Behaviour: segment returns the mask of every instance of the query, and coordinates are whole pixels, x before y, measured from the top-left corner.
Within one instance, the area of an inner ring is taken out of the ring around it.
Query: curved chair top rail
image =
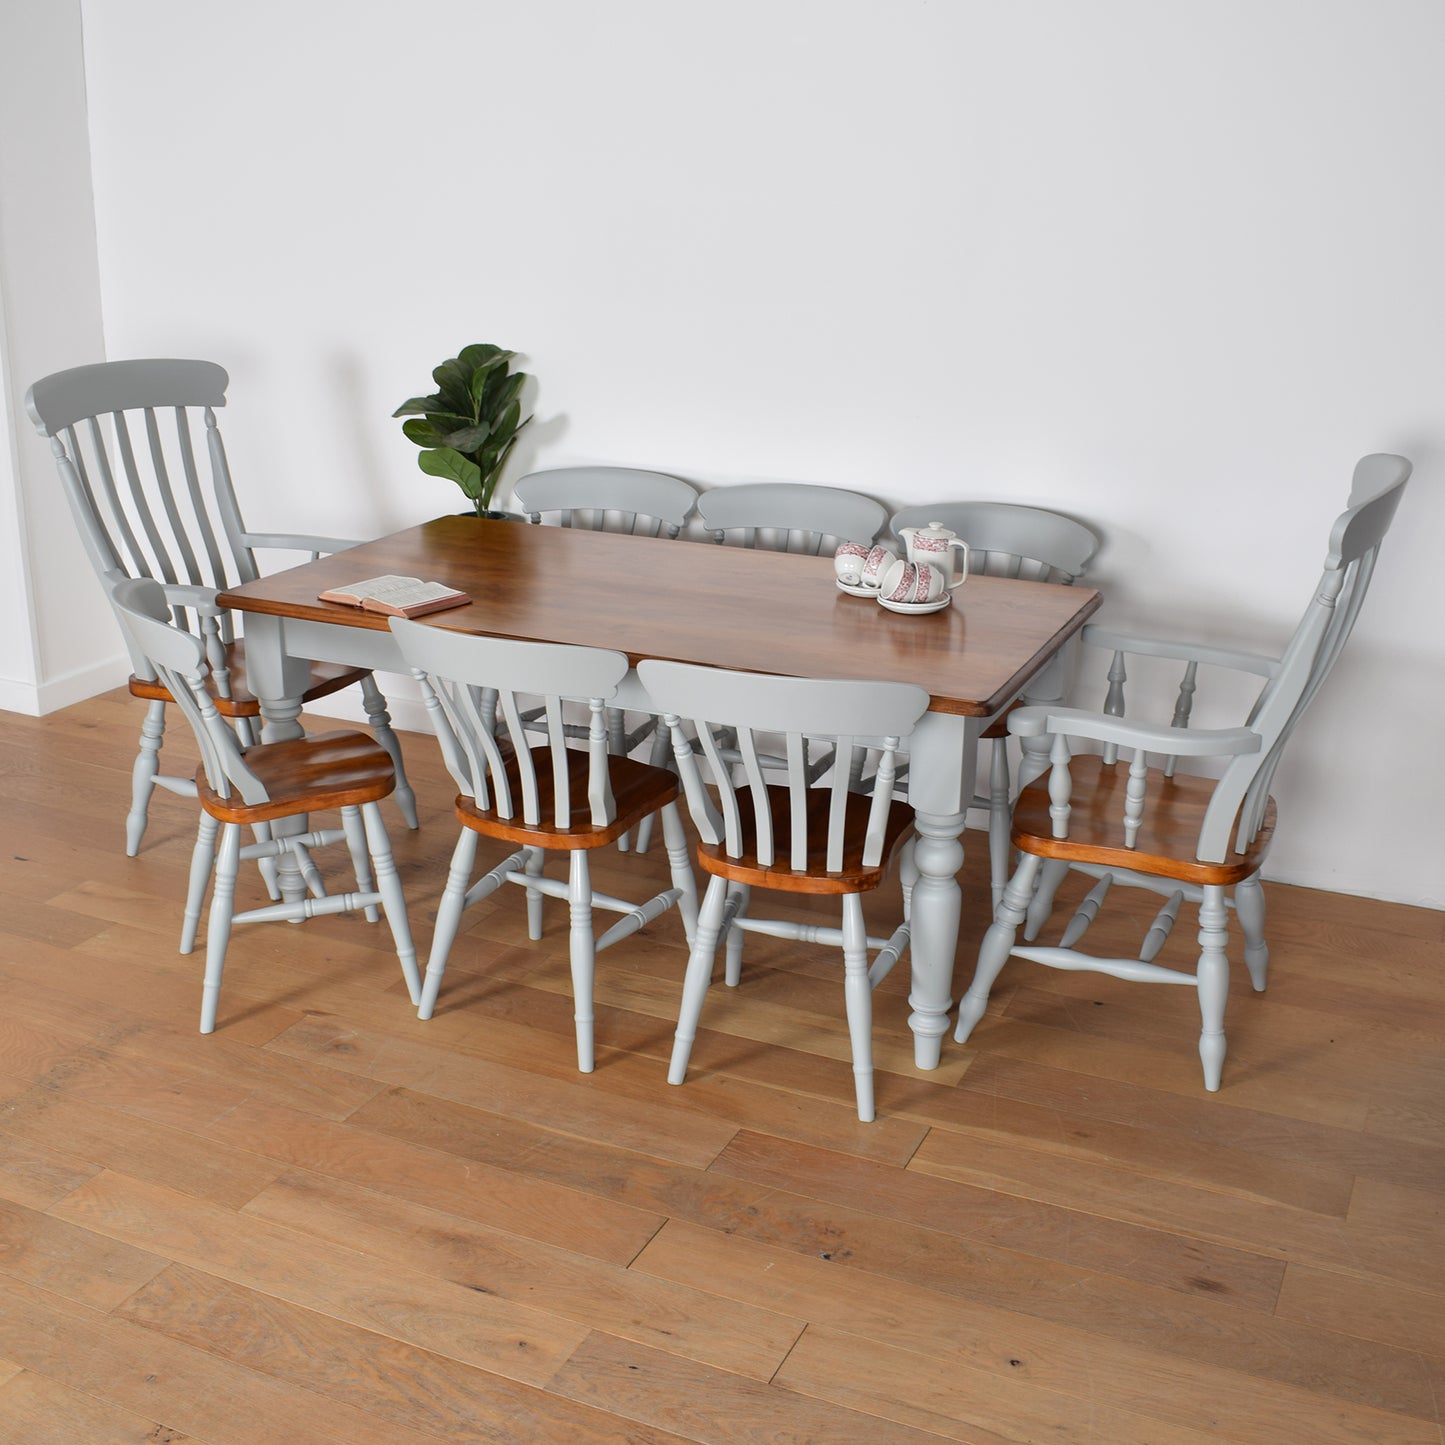
[[[50,436],[85,419],[114,412],[159,407],[224,407],[228,373],[218,364],[202,360],[162,359],[135,359],[85,365],[54,373],[31,385],[25,400],[26,409],[41,435]]]
[[[535,523],[543,512],[591,511],[595,525],[600,527],[604,513],[613,512],[653,518],[674,537],[681,528],[697,500],[697,488],[680,478],[655,471],[621,467],[588,465],[530,473],[513,484],[512,491],[516,503]]]
[[[1033,506],[987,501],[942,501],[907,507],[894,514],[889,526],[896,537],[903,527],[925,526],[936,521],[956,532],[970,546],[971,552],[986,552],[1011,560],[1003,566],[1008,575],[1019,575],[1018,561],[1033,562],[1044,574],[1039,580],[1071,582],[1082,576],[1099,546],[1099,537],[1086,525],[1062,514]]]
[[[697,513],[705,528],[721,539],[721,534],[738,529],[782,533],[807,533],[817,538],[810,550],[820,551],[824,537],[870,544],[887,521],[887,510],[871,497],[842,489],[794,483],[757,483],[717,487],[704,491],[697,501]]]

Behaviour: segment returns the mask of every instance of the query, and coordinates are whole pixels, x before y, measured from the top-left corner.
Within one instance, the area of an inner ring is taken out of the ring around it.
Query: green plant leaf
[[[450,447],[464,454],[474,454],[486,441],[492,430],[490,425],[484,422],[477,425],[470,425],[450,432],[439,440],[438,444]]]
[[[409,399],[393,413],[393,417],[421,414],[438,410],[443,403],[439,394]]]
[[[479,367],[498,358],[508,361],[516,354],[491,344],[471,344],[462,349],[457,359],[469,372],[473,372]]]
[[[469,382],[469,390],[473,407],[479,416],[484,415],[480,404],[489,387],[494,390],[497,378],[507,376],[507,361],[505,356],[500,356],[479,366],[473,373]]]
[[[503,373],[490,378],[487,390],[481,399],[480,412],[481,417],[494,418],[502,414],[517,397],[528,378],[527,374],[519,372],[510,374]]]
[[[452,448],[443,447],[418,453],[418,465],[424,473],[454,481],[470,499],[477,500],[483,496],[483,478],[481,470],[475,463]]]
[[[444,362],[433,371],[433,378],[437,383],[443,404],[447,411],[474,418],[474,406],[470,388],[470,372],[458,359],[454,358]]]
[[[438,431],[431,418],[422,419],[413,419],[404,423],[402,430],[405,436],[419,446],[426,448],[438,447],[446,444],[444,435]]]

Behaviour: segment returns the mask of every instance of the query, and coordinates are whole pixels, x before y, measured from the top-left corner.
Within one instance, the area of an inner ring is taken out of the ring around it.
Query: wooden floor
[[[1445,1439],[1445,914],[1271,886],[1272,986],[1255,997],[1237,964],[1223,1091],[1209,1097],[1200,1084],[1193,994],[1011,964],[969,1047],[947,1043],[935,1075],[912,1070],[904,966],[877,993],[878,1123],[855,1122],[839,968],[830,952],[753,937],[742,988],[710,992],[688,1083],[674,1090],[663,1079],[685,954],[675,913],[601,959],[596,1074],[575,1073],[563,908],[551,904],[547,941],[528,945],[516,888],[467,916],[434,1020],[421,1024],[408,1005],[385,927],[350,918],[241,928],[232,945],[216,1034],[198,1035],[200,957],[175,953],[194,805],[159,794],[142,856],[126,860],[119,846],[139,709],[117,693],[39,721],[0,713],[0,1441],[99,1442],[740,1442],[1096,1442],[1100,1445],[1353,1445]],[[422,950],[455,831],[432,740],[406,738],[424,826],[412,835],[388,812]],[[604,885],[625,889],[639,861],[609,854]],[[977,899],[983,837],[970,835],[969,893]],[[978,938],[974,920],[959,944],[963,982]],[[173,767],[195,756],[179,734],[165,748]],[[1144,913],[1109,927],[1137,936]]]

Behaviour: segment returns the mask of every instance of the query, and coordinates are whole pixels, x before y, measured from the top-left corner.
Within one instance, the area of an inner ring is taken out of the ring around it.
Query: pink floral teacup
[[[839,581],[851,586],[861,585],[864,565],[870,549],[863,544],[852,542],[844,542],[836,549],[834,559],[835,575]]]
[[[915,563],[897,558],[883,573],[880,583],[879,597],[896,604],[919,605],[936,601],[948,589],[944,576],[937,568],[926,562]]]
[[[890,564],[899,560],[896,553],[882,543],[874,546],[867,552],[863,562],[861,577],[861,585],[873,588],[880,586],[882,573]]]

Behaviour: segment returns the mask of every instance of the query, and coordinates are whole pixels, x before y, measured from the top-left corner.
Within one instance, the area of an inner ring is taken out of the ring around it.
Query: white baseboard
[[[31,716],[45,716],[125,684],[131,673],[129,660],[122,655],[38,684],[11,679],[0,679],[0,710]]]

